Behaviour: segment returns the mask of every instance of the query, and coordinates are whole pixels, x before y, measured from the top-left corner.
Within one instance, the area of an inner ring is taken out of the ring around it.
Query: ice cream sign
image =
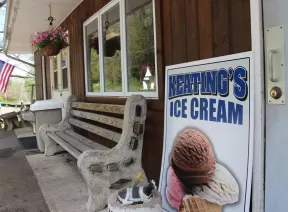
[[[253,140],[253,127],[251,121],[253,117],[253,78],[251,52],[239,54],[172,66],[166,67],[165,125],[165,129],[160,187],[163,199],[163,211],[198,212],[220,211],[229,212],[249,212],[251,188]]]
[[[182,73],[169,76],[169,99],[171,100],[178,97],[190,95],[197,96],[201,95],[203,98],[193,97],[188,104],[187,98],[177,99],[174,101],[170,101],[170,116],[185,118],[189,115],[192,120],[201,120],[243,125],[243,105],[231,101],[227,103],[224,98],[216,100],[215,98],[211,98],[207,99],[206,96],[216,96],[227,97],[229,94],[229,83],[233,83],[233,94],[235,98],[241,101],[246,101],[248,91],[247,80],[247,70],[241,66],[235,68],[229,67],[229,69],[221,68],[219,70],[207,71],[192,73]],[[187,110],[190,105],[191,114],[187,114]]]

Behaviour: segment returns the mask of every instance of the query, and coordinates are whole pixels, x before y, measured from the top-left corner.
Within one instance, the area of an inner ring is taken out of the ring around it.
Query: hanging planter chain
[[[50,2],[49,6],[50,10],[50,16],[48,17],[48,21],[50,21],[49,26],[49,30],[52,30],[53,28],[53,21],[55,20],[53,16],[52,15],[52,7]]]

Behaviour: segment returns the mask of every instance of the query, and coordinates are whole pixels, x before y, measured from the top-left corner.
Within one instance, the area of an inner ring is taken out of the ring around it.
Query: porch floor
[[[46,202],[42,194],[36,178],[30,166],[25,157],[25,155],[13,131],[11,132],[0,132],[0,212],[49,212]]]
[[[86,212],[85,207],[88,197],[86,185],[78,169],[76,159],[67,153],[58,154],[54,156],[48,157],[38,151],[33,150],[27,151],[23,150],[17,138],[33,136],[32,128],[15,129],[15,132],[0,132],[0,208],[0,212],[9,212],[7,211],[19,212]],[[101,212],[107,212],[107,209]]]
[[[26,157],[37,179],[42,192],[51,212],[85,212],[85,205],[88,199],[86,186],[77,166],[77,162],[72,156],[66,153],[48,157],[42,154],[28,155]]]

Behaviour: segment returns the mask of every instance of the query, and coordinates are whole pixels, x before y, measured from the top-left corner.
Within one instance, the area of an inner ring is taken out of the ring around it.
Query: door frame
[[[66,91],[70,91],[72,95],[71,75],[70,56],[70,50],[69,46],[64,49],[61,50],[58,55],[49,57],[50,64],[50,68],[51,84],[51,98],[53,98],[53,94],[54,92],[58,92],[61,93]],[[67,60],[68,58],[67,65],[67,74],[68,88],[63,88],[63,83],[62,64],[62,53],[63,51],[67,51]],[[57,90],[55,90],[54,79],[54,65],[53,61],[54,57],[56,57],[57,63],[57,79],[58,77],[57,84]]]
[[[42,78],[42,82],[43,96],[43,100],[46,100],[47,99],[46,84],[46,60],[45,56],[41,56],[41,64]]]
[[[265,118],[265,86],[264,75],[265,71],[264,66],[264,44],[263,33],[262,0],[250,0],[251,33],[251,42],[254,61],[255,93],[254,92],[255,97],[254,122],[254,143],[253,166],[253,176],[252,187],[253,191],[252,196],[252,211],[259,212],[265,212],[265,192],[264,188],[265,180]]]

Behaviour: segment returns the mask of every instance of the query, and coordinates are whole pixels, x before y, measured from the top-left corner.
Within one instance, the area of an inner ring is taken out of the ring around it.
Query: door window
[[[61,52],[56,56],[50,57],[51,63],[50,61],[51,67],[52,78],[53,88],[52,86],[53,91],[58,91],[69,90],[70,88],[70,75],[69,56],[69,46],[68,48],[61,50]]]
[[[62,85],[63,89],[69,89],[69,65],[68,52],[68,48],[67,48],[61,51],[61,67],[62,81]]]
[[[53,56],[52,58],[52,62],[53,78],[53,88],[54,90],[58,90],[58,67],[57,56]]]

